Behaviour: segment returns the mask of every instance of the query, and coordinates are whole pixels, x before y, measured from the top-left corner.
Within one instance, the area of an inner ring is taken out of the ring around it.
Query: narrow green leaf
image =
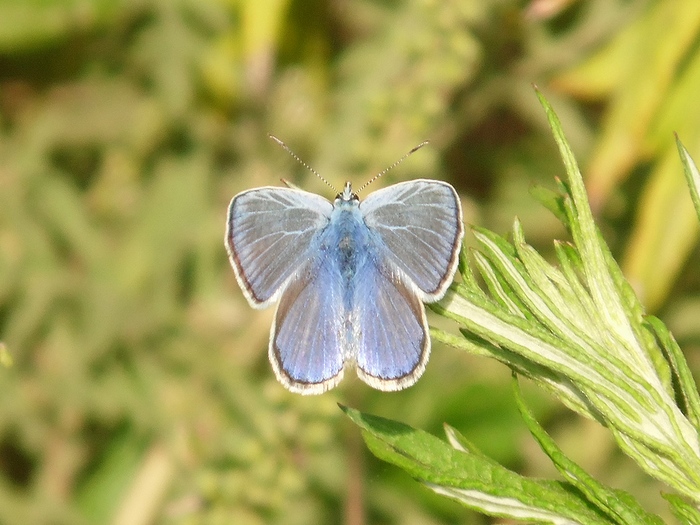
[[[480,252],[475,252],[474,259],[477,266],[492,299],[496,301],[507,311],[513,315],[521,317],[527,317],[529,313],[500,273],[496,271],[486,258]]]
[[[466,330],[461,330],[463,337],[459,337],[435,328],[431,328],[430,333],[432,339],[476,355],[493,358],[506,365],[520,375],[530,379],[552,395],[560,399],[565,405],[575,412],[604,424],[604,418],[591,406],[590,401],[585,394],[565,376],[558,374],[519,355],[508,350],[492,344]]]
[[[547,209],[563,224],[568,227],[568,223],[566,213],[563,204],[563,199],[561,194],[540,185],[536,185],[530,188],[530,194],[542,205]]]
[[[481,292],[481,289],[478,284],[469,263],[469,250],[463,242],[460,250],[458,266],[459,273],[462,278],[462,285],[471,289],[471,290]]]
[[[400,423],[340,406],[343,410],[363,431],[363,436],[368,447],[378,457],[401,468],[436,492],[454,499],[471,508],[489,515],[527,521],[560,525],[567,524],[579,524],[586,525],[615,523],[593,506],[583,499],[581,493],[568,484],[556,481],[529,479],[512,472],[480,454],[469,453],[473,446],[465,445],[466,440],[453,437],[458,447],[453,447],[432,435]]]
[[[663,521],[657,516],[646,512],[638,502],[629,494],[619,490],[614,490],[597,481],[578,465],[567,457],[539,424],[525,403],[516,378],[513,378],[513,389],[519,411],[534,438],[538,441],[541,448],[550,458],[561,474],[571,483],[584,494],[587,499],[617,523],[621,525],[663,525]]]
[[[627,314],[631,328],[640,346],[652,364],[661,383],[667,394],[672,396],[671,373],[667,362],[652,337],[649,337],[643,326],[644,322],[645,311],[635,292],[612,255],[599,230],[598,235],[603,255],[607,263],[607,269],[617,289],[621,303]]]
[[[604,324],[600,316],[600,312],[595,306],[586,287],[583,283],[582,278],[583,277],[580,257],[575,247],[567,243],[557,241],[555,244],[555,249],[561,270],[565,277],[572,294],[566,297],[568,301],[578,305],[579,317],[575,320],[578,326],[586,326],[588,332],[593,339],[598,340],[604,340],[605,336],[600,329]]]
[[[668,329],[661,320],[653,316],[649,316],[645,319],[666,351],[668,361],[671,365],[679,390],[679,394],[684,405],[685,412],[697,431],[700,432],[700,396],[691,371],[683,354],[675,339]]]
[[[698,216],[698,220],[700,221],[700,172],[691,156],[676,134],[676,142],[683,166],[687,182],[691,193],[691,197]]]
[[[546,316],[538,316],[543,324],[561,337],[577,341],[584,351],[588,351],[590,346],[595,344],[594,340],[589,337],[590,325],[586,323],[587,315],[584,309],[580,308],[574,292],[564,274],[549,264],[536,250],[526,243],[520,225],[516,222],[514,229],[514,243],[520,260],[526,268],[529,278],[533,281],[534,289],[541,300],[541,304],[547,306]]]
[[[637,420],[637,409],[633,409],[623,398],[631,398],[645,406],[645,411],[653,410],[654,404],[649,397],[652,392],[645,386],[639,386],[644,382],[634,368],[627,363],[621,355],[610,351],[609,336],[598,342],[591,341],[586,335],[587,329],[576,331],[572,330],[566,315],[553,311],[546,293],[540,292],[520,260],[510,256],[507,252],[513,249],[500,250],[505,241],[491,233],[475,229],[474,233],[482,251],[506,278],[520,299],[540,323],[509,321],[507,317],[501,317],[505,324],[498,329],[512,328],[506,339],[493,340],[491,335],[479,334],[497,344],[502,344],[514,351],[521,352],[533,360],[562,374],[590,385],[591,393],[596,392],[605,397],[612,396],[617,400],[614,404],[618,408],[626,407],[625,414],[632,420]],[[538,338],[540,343],[528,342],[518,343],[518,351],[511,347],[519,337],[512,330],[514,324]],[[621,372],[627,377],[628,381],[614,381]],[[502,312],[492,311],[494,315],[501,316]],[[615,387],[612,391],[609,386]]]
[[[669,502],[673,513],[681,524],[688,525],[700,525],[700,510],[696,507],[690,504],[684,499],[677,495],[671,494],[663,494],[663,497]]]
[[[460,337],[437,328],[430,327],[430,336],[433,341],[439,341],[458,349],[467,351],[471,354],[487,357],[495,357],[494,353],[498,351],[498,348],[486,341],[472,334],[467,335]],[[436,312],[440,313],[438,309]]]
[[[573,350],[568,342],[557,338],[539,326],[519,318],[493,308],[488,302],[480,300],[474,295],[459,296],[449,291],[439,305],[445,308],[439,313],[457,321],[460,325],[492,343],[539,365],[548,368],[578,384],[579,388],[586,390],[587,396],[601,396],[605,400],[605,406],[611,406],[623,414],[622,418],[627,422],[641,423],[639,416],[640,406],[633,387],[627,383],[616,382],[615,377],[610,375],[613,371],[603,367],[592,366],[591,356]],[[645,407],[643,411],[648,411],[650,407]],[[628,428],[629,432],[634,432],[633,428]]]
[[[597,227],[593,218],[582,177],[575,157],[564,135],[561,124],[553,108],[538,89],[536,93],[546,114],[566,170],[575,220],[571,219],[574,241],[582,256],[582,260],[588,277],[592,297],[598,308],[604,312],[611,330],[630,346],[636,345],[636,340],[622,305],[616,288],[608,271],[606,259]]]

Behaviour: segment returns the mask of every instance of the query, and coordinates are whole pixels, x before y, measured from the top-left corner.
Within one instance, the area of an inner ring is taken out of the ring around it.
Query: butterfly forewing
[[[319,231],[327,226],[333,206],[329,201],[317,195],[295,189],[270,187],[250,190],[237,195],[231,202],[228,214],[226,244],[230,260],[242,289],[251,305],[255,307],[264,307],[275,299],[286,281],[309,258],[312,241]]]
[[[415,284],[421,291],[421,300],[432,301],[441,298],[455,273],[459,248],[463,234],[461,207],[459,199],[453,187],[443,182],[427,180],[416,180],[397,184],[370,194],[360,205],[367,226],[376,231],[386,247],[391,259]]]

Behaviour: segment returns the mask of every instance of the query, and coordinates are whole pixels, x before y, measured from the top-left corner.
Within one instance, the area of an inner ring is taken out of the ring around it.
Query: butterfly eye
[[[335,199],[338,200],[346,202],[359,202],[359,197],[356,193],[352,193],[348,198],[345,194],[342,193],[338,193],[340,194],[337,194]]]

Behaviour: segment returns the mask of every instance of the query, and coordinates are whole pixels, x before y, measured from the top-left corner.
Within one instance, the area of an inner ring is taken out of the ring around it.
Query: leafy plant
[[[674,131],[681,133],[686,143],[695,147],[700,141],[700,122],[695,118],[687,118],[688,107],[693,107],[700,84],[700,54],[697,44],[700,33],[700,4],[692,0],[645,2],[632,23],[623,28],[587,58],[555,75],[553,86],[587,100],[606,101],[600,130],[596,135],[586,171],[587,188],[593,209],[598,211],[617,191],[621,183],[635,174],[635,168],[645,167],[649,170],[634,217],[629,218],[630,237],[621,260],[621,266],[648,308],[653,311],[663,303],[697,242],[699,230],[682,181],[673,175],[677,172],[677,152],[671,136]],[[649,36],[663,34],[662,42]]]
[[[678,494],[665,496],[682,523],[700,523],[700,398],[683,354],[663,322],[646,314],[612,257],[595,224],[577,163],[565,138],[559,120],[545,98],[538,92],[567,171],[567,181],[558,181],[558,193],[537,189],[534,194],[564,223],[572,237],[572,243],[558,241],[554,244],[559,266],[555,268],[526,243],[519,221],[514,222],[512,243],[487,230],[474,227],[477,247],[472,254],[487,291],[479,285],[463,255],[461,267],[462,282],[453,285],[449,294],[433,309],[458,323],[463,337],[433,328],[432,337],[469,352],[492,357],[508,365],[516,376],[525,376],[561,400],[568,408],[609,428],[621,450],[634,460],[646,473],[666,484]],[[631,495],[602,485],[565,456],[532,416],[519,392],[516,379],[515,390],[519,410],[533,436],[563,476],[563,481],[528,479],[510,471],[484,456],[452,427],[445,427],[449,445],[427,434],[398,423],[346,409],[346,413],[363,429],[365,440],[375,455],[399,466],[437,492],[487,514],[543,523],[585,523],[647,524],[662,523],[659,517],[647,513]],[[684,147],[678,143],[696,208],[700,210],[698,171]]]

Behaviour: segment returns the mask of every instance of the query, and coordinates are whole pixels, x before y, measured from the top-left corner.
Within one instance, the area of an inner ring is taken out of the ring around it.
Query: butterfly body
[[[323,231],[322,254],[330,259],[337,266],[338,278],[342,280],[344,291],[344,303],[346,312],[351,312],[353,308],[358,270],[366,264],[368,259],[371,259],[375,250],[371,243],[368,229],[364,223],[359,207],[359,201],[342,193],[335,200],[328,227]]]
[[[435,301],[443,295],[453,276],[463,233],[460,204],[454,189],[444,182],[419,180],[398,184],[373,193],[361,203],[348,182],[332,204],[319,196],[291,188],[262,188],[246,191],[233,198],[229,209],[226,244],[237,279],[252,307],[263,307],[280,298],[270,338],[269,355],[277,377],[290,390],[304,394],[322,393],[341,381],[346,364],[354,364],[361,379],[379,390],[399,390],[415,383],[424,370],[430,353],[430,344],[423,302]]]

